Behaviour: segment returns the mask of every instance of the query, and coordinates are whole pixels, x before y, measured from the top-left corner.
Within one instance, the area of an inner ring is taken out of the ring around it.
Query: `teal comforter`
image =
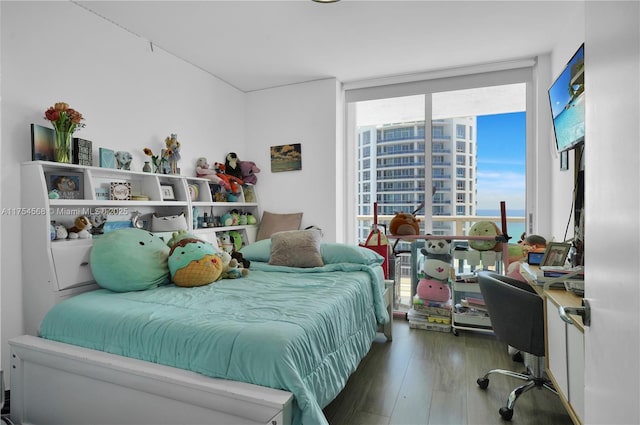
[[[98,290],[76,296],[57,305],[46,315],[41,327],[41,337],[53,340],[193,371],[207,376],[245,382],[289,391],[295,396],[293,424],[327,424],[322,410],[343,388],[348,378],[368,351],[376,332],[377,324],[389,320],[382,297],[384,287],[381,267],[347,263],[331,264],[316,268],[304,269],[273,266],[252,261],[250,274],[245,278],[219,281],[203,287],[185,288],[169,285],[141,292],[116,293],[106,290]]]

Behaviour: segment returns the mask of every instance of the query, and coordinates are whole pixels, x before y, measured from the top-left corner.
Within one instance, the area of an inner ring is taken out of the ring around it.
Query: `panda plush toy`
[[[448,301],[451,295],[448,281],[451,271],[451,264],[450,241],[446,240],[427,240],[425,248],[420,249],[425,258],[423,270],[424,276],[418,281],[417,292],[418,297],[425,300],[443,303]]]

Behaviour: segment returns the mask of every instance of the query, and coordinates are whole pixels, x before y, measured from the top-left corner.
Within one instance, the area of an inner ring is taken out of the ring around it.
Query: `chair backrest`
[[[519,350],[538,356],[544,356],[545,352],[544,335],[544,310],[542,298],[526,283],[492,272],[480,271],[477,276],[481,292],[488,310],[494,332],[498,339]]]

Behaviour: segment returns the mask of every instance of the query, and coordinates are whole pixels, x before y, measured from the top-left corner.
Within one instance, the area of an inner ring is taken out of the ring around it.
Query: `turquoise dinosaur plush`
[[[126,228],[107,233],[94,239],[90,255],[90,264],[93,275],[98,285],[103,288],[118,292],[136,291],[150,289],[169,282],[169,273],[168,262],[169,248],[161,238],[145,230],[134,228]]]

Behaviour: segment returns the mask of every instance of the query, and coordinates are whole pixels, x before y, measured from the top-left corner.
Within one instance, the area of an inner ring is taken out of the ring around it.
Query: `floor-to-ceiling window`
[[[356,219],[353,225],[357,241],[363,241],[371,227],[374,201],[378,203],[379,222],[385,225],[396,212],[416,212],[421,221],[421,232],[446,235],[465,234],[478,216],[499,218],[499,202],[505,200],[509,219],[509,234],[517,239],[524,230],[526,195],[526,168],[525,147],[527,132],[527,85],[531,83],[531,67],[395,85],[347,90],[350,131],[354,143],[356,166],[354,208]],[[411,94],[393,97],[394,93]]]

